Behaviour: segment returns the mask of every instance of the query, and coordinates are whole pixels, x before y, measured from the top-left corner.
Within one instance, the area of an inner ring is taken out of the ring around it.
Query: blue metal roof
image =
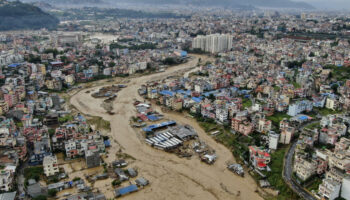
[[[203,93],[204,96],[208,97],[211,95],[209,94],[213,94],[215,97],[218,92],[219,94],[219,90],[215,90],[213,91]]]
[[[299,120],[303,120],[303,121],[308,119],[308,117],[304,115],[300,116],[299,115]]]
[[[109,147],[110,145],[110,140],[105,140],[104,143],[106,147]]]
[[[147,127],[143,128],[143,131],[148,132],[154,131],[152,130],[155,129],[165,127],[170,125],[174,125],[177,123],[174,121],[166,121],[168,122],[163,122],[159,124],[154,124]]]
[[[187,90],[186,91],[184,90],[177,90],[176,92],[180,94],[189,95],[191,95],[191,91]]]
[[[14,63],[7,66],[9,67],[13,67],[13,68],[17,67],[21,65],[20,63]]]
[[[159,92],[161,95],[174,96],[174,92],[167,90],[163,90]]]
[[[123,188],[121,188],[118,190],[120,195],[124,195],[138,190],[138,187],[135,185],[131,185]]]
[[[200,103],[201,102],[201,98],[197,97],[192,97],[192,100],[196,102],[196,103]]]
[[[147,115],[147,118],[152,121],[160,120],[158,119],[160,118],[154,115]]]
[[[51,65],[62,64],[63,64],[63,62],[57,61],[53,62],[50,62]]]

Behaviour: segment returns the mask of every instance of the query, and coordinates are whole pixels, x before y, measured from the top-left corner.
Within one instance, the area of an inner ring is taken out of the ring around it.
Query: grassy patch
[[[280,121],[281,121],[285,118],[289,119],[292,117],[290,116],[285,113],[282,113],[278,112],[274,114],[275,115],[269,116],[267,118],[267,119],[272,121],[272,122],[276,127],[280,127],[279,126]]]
[[[247,98],[243,98],[242,103],[242,104],[244,108],[248,108],[252,106],[252,101],[251,100]]]
[[[347,81],[345,80],[349,79],[350,73],[350,68],[342,66],[339,67],[334,65],[328,65],[324,67],[327,69],[331,69],[331,75],[330,73],[331,78],[333,78],[339,81]]]
[[[292,83],[295,89],[296,88],[301,88],[301,85],[298,83],[294,81]]]
[[[94,116],[87,120],[88,123],[94,125],[96,129],[100,130],[102,129],[106,130],[111,131],[111,127],[110,122],[105,120],[102,117]]]
[[[315,112],[319,113],[320,115],[325,116],[333,114],[338,114],[342,113],[342,111],[327,109],[328,108],[324,108],[320,109],[315,109]]]
[[[319,186],[322,182],[322,179],[318,177],[314,177],[312,180],[312,182],[308,184],[308,187],[307,185],[306,189],[311,192],[313,190],[317,191],[319,187]]]
[[[39,181],[41,176],[44,174],[43,167],[39,166],[37,167],[33,167],[25,168],[24,170],[25,184],[28,184],[28,180],[31,179],[35,179],[33,180]]]
[[[73,121],[74,117],[70,115],[67,115],[63,117],[59,117],[58,121],[61,123],[65,123],[71,121]]]
[[[217,124],[209,122],[199,122],[200,126],[206,131],[204,132],[209,132],[216,129],[217,128]]]
[[[314,122],[316,123],[312,123],[306,126],[305,127],[305,128],[310,129],[314,129],[320,127],[320,122]]]
[[[289,187],[284,181],[283,177],[282,179],[282,175],[284,164],[284,156],[288,148],[284,147],[271,154],[271,164],[269,165],[272,171],[267,173],[267,178],[271,185],[273,187],[281,193],[275,198],[277,199],[298,199],[298,197]]]
[[[275,86],[273,87],[275,91],[280,91],[280,87],[279,86]]]

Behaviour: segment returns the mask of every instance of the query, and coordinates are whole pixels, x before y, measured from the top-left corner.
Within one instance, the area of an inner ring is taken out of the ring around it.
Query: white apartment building
[[[52,176],[56,174],[57,173],[59,173],[59,170],[57,161],[57,157],[55,155],[53,156],[45,156],[43,160],[44,175],[45,174],[48,178],[48,176]]]
[[[307,100],[302,100],[304,101],[300,101],[295,103],[291,105],[289,105],[288,112],[287,114],[290,116],[295,116],[305,111],[312,111],[313,107],[313,103],[312,102]]]
[[[8,65],[14,63],[19,63],[24,61],[24,59],[22,55],[14,53],[7,52],[3,53],[0,52],[0,65]]]
[[[318,191],[320,196],[327,199],[332,200],[333,200],[339,197],[340,190],[341,186],[341,184],[337,182],[330,179],[323,179],[323,180],[322,184],[319,185],[319,189]]]
[[[261,133],[266,133],[270,131],[271,130],[271,126],[272,124],[271,120],[261,119],[260,119],[258,123],[258,129],[257,131]]]
[[[341,193],[341,197],[345,199],[350,199],[350,177],[347,177],[343,178],[342,182]]]
[[[279,140],[280,135],[272,132],[270,132],[269,135],[269,149],[276,150],[278,146]]]
[[[317,162],[315,161],[308,161],[304,159],[302,159],[299,161],[294,163],[293,170],[295,173],[296,171],[296,176],[302,180],[303,181],[307,180],[310,177],[316,173],[317,166]]]
[[[328,162],[330,167],[336,167],[341,170],[348,171],[346,170],[350,170],[350,160],[346,155],[341,152],[339,153],[337,152],[330,155],[329,156]]]
[[[200,49],[207,52],[213,53],[217,53],[226,51],[231,49],[233,45],[233,38],[231,35],[225,34],[213,34],[205,36],[201,35],[194,38],[192,44],[192,48],[196,49]]]
[[[221,122],[225,122],[228,118],[228,109],[224,108],[220,108],[216,109],[216,119]]]
[[[0,173],[0,190],[3,191],[8,191],[12,189],[13,180],[14,176],[13,177],[13,172],[9,170],[2,170]]]

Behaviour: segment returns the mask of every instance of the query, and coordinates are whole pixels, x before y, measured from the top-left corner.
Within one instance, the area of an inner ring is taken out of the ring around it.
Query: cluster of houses
[[[15,74],[19,74],[23,77],[28,76],[35,87],[43,89],[59,91],[64,89],[71,88],[77,83],[85,82],[102,78],[117,76],[127,76],[139,72],[143,72],[147,70],[151,70],[155,71],[165,69],[167,65],[186,61],[187,52],[173,48],[167,49],[161,46],[155,46],[151,48],[132,49],[130,45],[123,45],[123,37],[118,42],[119,46],[114,47],[112,41],[104,43],[100,41],[95,44],[93,42],[95,38],[91,36],[91,40],[86,41],[82,38],[90,36],[83,32],[68,33],[60,32],[50,32],[40,31],[38,32],[30,32],[25,37],[21,34],[7,35],[0,35],[4,37],[3,45],[0,44],[0,63],[1,69],[0,76],[3,78]],[[149,44],[139,38],[130,38],[136,42]],[[171,58],[171,63],[163,62],[167,58]]]
[[[297,40],[288,38],[273,41],[267,46],[262,44],[254,37],[245,37],[241,35],[234,45],[232,51],[218,53],[218,59],[213,63],[199,64],[198,70],[185,77],[149,82],[139,89],[140,95],[163,106],[175,111],[187,111],[197,118],[205,118],[230,127],[232,133],[248,136],[260,133],[265,140],[262,146],[249,146],[249,163],[258,171],[270,170],[268,166],[273,151],[278,150],[279,145],[290,144],[300,128],[304,128],[303,124],[312,122],[317,119],[321,119],[321,127],[317,131],[305,129],[300,136],[298,145],[303,147],[312,145],[314,143],[334,146],[347,140],[348,123],[344,114],[340,119],[329,113],[339,113],[349,109],[349,96],[347,92],[350,88],[350,80],[338,78],[337,70],[341,70],[347,73],[347,62],[337,62],[333,63],[320,52],[310,57],[309,52],[314,52],[317,47],[331,46],[331,42],[317,41],[301,42]],[[304,181],[316,174],[320,175],[334,170],[330,168],[328,158],[321,160],[316,158],[314,153],[311,157],[304,158],[297,152],[295,156],[293,169],[297,177]],[[333,179],[326,183],[327,177],[320,185],[316,196],[334,199],[341,195],[339,191],[347,194],[347,189],[342,190],[338,187],[330,186]],[[344,147],[342,154],[334,150],[329,154],[338,159],[332,162],[343,165],[342,170],[346,178],[348,169],[344,167],[348,161],[346,151],[348,147]],[[340,40],[341,45],[334,48],[324,48],[332,52],[345,51],[342,47],[350,45],[345,41]],[[304,51],[284,51],[282,45],[288,45],[293,49],[304,48]],[[337,195],[329,196],[329,190],[325,190],[326,185],[334,189]],[[255,48],[244,51],[243,45],[256,44]],[[283,62],[279,63],[274,61],[282,58]],[[311,147],[311,151],[319,148]]]
[[[116,198],[121,197],[126,195],[137,191],[144,188],[145,186],[149,185],[149,181],[143,177],[135,178],[139,175],[138,174],[137,170],[133,168],[129,168],[125,170],[122,168],[124,168],[129,164],[124,160],[119,160],[112,163],[112,164],[114,168],[114,173],[117,175],[119,183],[125,182],[129,181],[130,184],[126,186],[121,186],[114,190],[114,195]],[[132,183],[131,179],[133,179]]]
[[[314,191],[317,196],[321,198],[334,199],[341,197],[345,199],[350,198],[348,185],[349,181],[350,159],[348,152],[350,145],[350,140],[346,136],[350,133],[348,128],[350,117],[342,114],[324,116],[317,126],[305,129],[300,136],[298,142],[294,159],[293,171],[300,182],[306,182],[316,177],[323,180],[319,186],[318,191]]]
[[[109,146],[108,138],[104,137],[97,131],[93,131],[83,116],[79,114],[74,116],[70,114],[71,110],[66,110],[63,105],[66,101],[57,95],[43,91],[48,83],[44,78],[48,68],[53,67],[59,67],[57,63],[52,63],[48,66],[31,64],[25,64],[11,64],[1,68],[1,72],[4,76],[0,91],[0,111],[1,115],[0,124],[0,162],[2,167],[0,189],[2,191],[11,191],[15,188],[16,178],[19,174],[19,168],[27,163],[30,166],[43,166],[43,172],[48,177],[56,176],[61,173],[55,153],[61,152],[65,154],[66,159],[73,159],[79,157],[85,158],[87,168],[98,167],[101,163],[100,154],[105,152],[105,148]],[[33,190],[27,189],[27,195],[34,197],[42,194],[38,186],[39,183],[31,181],[31,186]],[[56,83],[52,86],[61,88],[61,83],[57,84]],[[32,191],[38,191],[35,193],[29,193]]]
[[[138,112],[137,116],[135,119],[143,124],[142,129],[145,134],[145,142],[149,145],[157,149],[175,153],[181,157],[191,157],[192,155],[187,148],[183,149],[180,147],[189,146],[185,144],[191,144],[193,151],[197,153],[202,161],[208,164],[213,164],[217,158],[215,152],[206,144],[202,141],[199,140],[197,133],[194,128],[188,125],[181,125],[176,123],[176,121],[164,121],[162,115],[158,113],[153,111],[150,104],[146,103],[141,103],[139,100],[134,103]],[[155,121],[159,121],[162,120],[162,122],[154,124]],[[140,125],[132,125],[135,127],[140,127]]]
[[[199,69],[188,77],[159,82],[150,82],[138,90],[141,95],[175,111],[187,110],[196,117],[210,119],[231,128],[232,133],[248,137],[257,133],[266,141],[260,146],[248,145],[249,163],[257,170],[268,170],[272,153],[281,145],[290,144],[302,124],[322,117],[319,126],[305,129],[300,134],[293,167],[296,176],[302,183],[317,175],[323,179],[315,195],[321,198],[333,199],[340,197],[350,199],[348,171],[350,166],[349,156],[349,120],[347,115],[326,115],[319,111],[331,113],[350,110],[349,49],[349,40],[342,38],[319,40],[313,38],[313,34],[320,36],[348,36],[348,21],[335,15],[326,15],[322,13],[304,13],[296,15],[266,11],[260,15],[235,12],[216,16],[198,13],[188,18],[164,19],[123,19],[99,21],[74,21],[65,23],[56,31],[46,30],[0,33],[0,181],[0,190],[11,193],[0,194],[0,199],[13,199],[14,182],[19,168],[24,163],[34,166],[43,165],[45,175],[49,177],[60,173],[56,152],[63,152],[66,159],[84,158],[88,168],[101,165],[101,155],[109,145],[109,140],[97,131],[93,131],[82,115],[71,116],[70,111],[63,109],[64,100],[57,95],[48,92],[74,88],[74,84],[114,76],[125,76],[144,71],[162,71],[169,65],[187,61],[187,52],[180,49],[196,50],[189,48],[195,36],[216,33],[230,34],[229,39],[224,39],[230,48],[219,48],[219,41],[213,51],[218,59],[213,63],[199,64]],[[147,136],[146,142],[155,147],[167,150],[176,148],[197,135],[190,127],[180,126],[172,121],[148,124],[162,119],[161,115],[150,110],[149,105],[139,103],[136,107],[139,112],[136,127],[142,127]],[[82,192],[66,199],[100,198],[100,194]],[[115,34],[115,41],[107,41],[94,33],[107,31]],[[115,191],[117,196],[136,190],[139,186],[134,185]],[[59,182],[49,186],[54,189],[69,188],[74,184]],[[30,181],[31,190],[40,193],[39,182]],[[307,33],[308,37],[289,36],[300,32]],[[214,155],[204,154],[206,160],[216,159]],[[142,186],[147,181],[139,180]],[[102,91],[101,95],[108,95]]]

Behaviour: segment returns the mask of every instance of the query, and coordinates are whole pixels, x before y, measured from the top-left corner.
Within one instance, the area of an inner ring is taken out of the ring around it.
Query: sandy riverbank
[[[201,162],[196,158],[189,159],[179,158],[175,155],[154,149],[145,144],[137,131],[130,127],[129,120],[136,112],[132,102],[136,99],[141,99],[137,92],[138,88],[147,81],[164,78],[177,72],[196,66],[199,57],[201,57],[202,61],[208,59],[204,56],[197,56],[187,63],[172,67],[162,73],[154,74],[131,79],[127,87],[118,93],[118,97],[114,103],[114,108],[115,116],[108,115],[100,106],[102,99],[95,99],[91,97],[91,94],[85,93],[88,89],[83,90],[72,96],[70,101],[81,113],[99,116],[110,121],[112,130],[110,136],[112,139],[112,147],[106,161],[110,162],[116,159],[116,154],[119,148],[136,159],[134,165],[139,168],[139,174],[150,180],[151,185],[136,193],[124,197],[124,199],[202,199],[210,200],[211,199],[263,199],[255,192],[257,186],[253,179],[248,176],[242,178],[235,175],[226,169],[226,161],[235,161],[231,152],[222,145],[217,143],[202,130],[195,121],[176,114],[166,114],[166,116],[175,120],[181,123],[186,123],[192,125],[197,131],[200,138],[216,150],[218,157],[217,162],[213,165],[207,165]],[[100,86],[92,89],[97,90]]]

